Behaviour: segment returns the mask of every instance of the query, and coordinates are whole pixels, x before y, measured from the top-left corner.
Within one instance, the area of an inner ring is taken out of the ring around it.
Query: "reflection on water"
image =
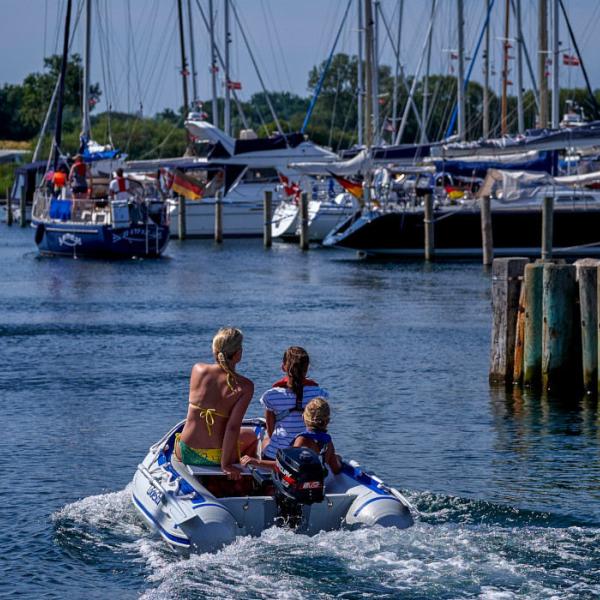
[[[599,453],[600,431],[600,414],[597,400],[587,395],[575,398],[554,396],[546,393],[514,387],[509,389],[500,386],[490,390],[490,405],[492,410],[494,430],[496,434],[494,446],[496,457],[494,461],[495,482],[514,497],[514,501],[518,503],[527,497],[533,508],[544,510],[559,510],[565,514],[587,504],[587,510],[581,517],[595,523],[600,522],[600,470]]]

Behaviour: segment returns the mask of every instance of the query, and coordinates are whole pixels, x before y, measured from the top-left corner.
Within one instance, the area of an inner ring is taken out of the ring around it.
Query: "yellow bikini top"
[[[212,428],[215,422],[214,416],[216,416],[224,418],[228,418],[229,415],[227,415],[217,412],[215,408],[204,408],[190,402],[189,406],[198,410],[199,410],[199,417],[205,419],[205,421],[209,437],[212,436]]]

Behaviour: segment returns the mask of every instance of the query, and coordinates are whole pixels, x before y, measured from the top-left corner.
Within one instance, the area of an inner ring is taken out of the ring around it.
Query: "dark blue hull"
[[[161,255],[169,242],[169,227],[165,225],[157,225],[151,222],[147,226],[142,224],[128,227],[115,229],[112,225],[77,223],[43,222],[35,219],[32,224],[36,231],[35,241],[41,254],[83,257],[110,258],[156,257]]]

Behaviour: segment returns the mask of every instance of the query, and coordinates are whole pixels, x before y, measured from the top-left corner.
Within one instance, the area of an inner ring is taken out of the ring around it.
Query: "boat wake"
[[[409,498],[422,515],[408,531],[376,527],[351,531],[333,531],[310,537],[275,528],[265,531],[260,538],[240,538],[217,553],[182,557],[171,550],[145,528],[131,504],[130,488],[118,492],[92,496],[65,506],[52,516],[56,542],[71,559],[95,564],[98,569],[122,573],[132,578],[128,588],[135,587],[148,599],[169,598],[355,598],[374,597],[447,598],[474,597],[491,599],[560,597],[565,598],[597,597],[600,593],[600,527],[571,523],[558,515],[518,509],[482,501],[438,495],[427,492],[410,494]]]

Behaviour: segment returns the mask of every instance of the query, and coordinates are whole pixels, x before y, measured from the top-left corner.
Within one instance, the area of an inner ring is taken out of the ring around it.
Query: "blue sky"
[[[104,93],[100,111],[110,102],[114,110],[137,110],[141,102],[144,114],[150,115],[166,107],[180,106],[182,97],[179,73],[176,0],[94,0],[92,80],[99,82]],[[235,0],[240,18],[269,89],[286,90],[305,95],[308,70],[327,56],[347,4],[346,0]],[[20,82],[27,73],[41,70],[43,57],[60,49],[63,13],[66,0],[0,0],[3,11],[0,25],[0,82]],[[600,0],[564,0],[594,87],[600,87]],[[414,73],[421,53],[432,0],[404,0],[401,59],[408,73]],[[456,48],[456,4],[454,0],[438,0],[432,57],[432,72],[450,73],[453,65],[449,51]],[[199,97],[210,97],[208,37],[196,6],[197,1],[207,10],[209,1],[191,0],[195,31]],[[237,26],[233,26],[232,79],[243,82],[242,98],[248,99],[260,86]],[[492,86],[499,91],[504,0],[497,0],[492,17],[491,55],[496,74],[492,79]],[[464,0],[466,48],[472,49],[483,23],[485,0]],[[536,0],[522,0],[525,38],[534,66],[537,54]],[[356,4],[354,0],[337,51],[356,53]],[[381,0],[383,11],[394,36],[398,29],[398,0]],[[579,68],[560,66],[561,86],[584,86]],[[380,43],[380,62],[393,64],[393,54],[382,24]],[[222,0],[215,0],[218,42],[223,38]],[[74,36],[73,51],[83,52],[83,28],[81,22]],[[566,28],[561,21],[561,37],[563,52],[572,51]],[[477,61],[473,78],[481,79],[481,67]],[[531,82],[526,74],[525,83],[528,88]],[[74,0],[75,9],[82,0]]]

